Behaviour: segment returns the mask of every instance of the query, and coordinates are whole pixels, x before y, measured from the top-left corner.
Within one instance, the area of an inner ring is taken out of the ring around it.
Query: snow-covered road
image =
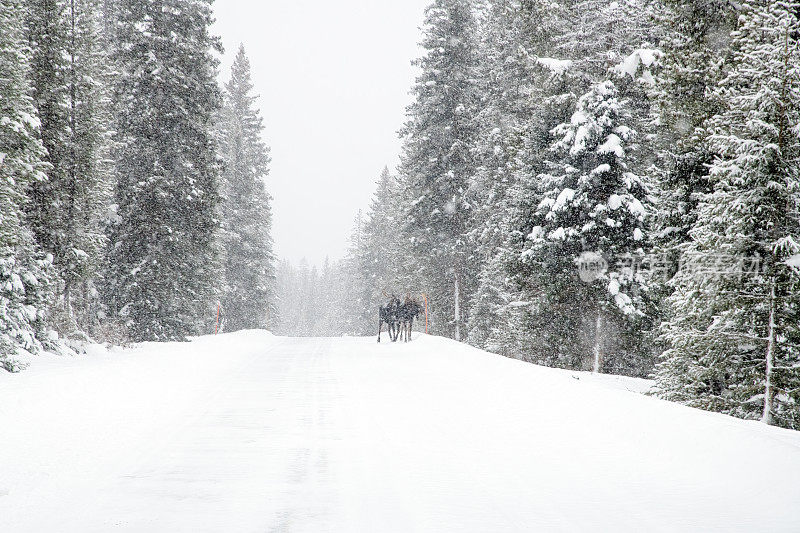
[[[376,344],[374,339],[285,339],[258,331],[198,339],[192,344],[143,345],[130,350],[67,359],[43,356],[22,374],[0,376],[0,532],[335,532],[447,532],[642,531],[797,532],[800,528],[800,434],[668,404],[624,389],[641,387],[644,382],[547,369],[497,357],[442,339],[423,336],[408,344]]]

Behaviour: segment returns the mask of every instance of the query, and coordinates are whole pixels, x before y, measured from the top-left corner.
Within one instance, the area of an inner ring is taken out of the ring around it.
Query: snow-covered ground
[[[443,339],[422,336],[407,344],[376,344],[374,339],[286,339],[258,331],[202,338],[191,344],[147,345],[72,359],[42,356],[20,375],[0,374],[0,528],[2,532],[381,532],[698,531],[797,532],[800,526],[800,434],[682,407],[637,394],[649,383],[542,368],[494,356]]]

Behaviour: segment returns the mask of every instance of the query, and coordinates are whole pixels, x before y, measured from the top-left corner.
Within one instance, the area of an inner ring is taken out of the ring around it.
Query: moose
[[[392,295],[388,303],[379,307],[379,324],[378,341],[380,344],[383,324],[386,323],[391,342],[396,341],[399,330],[399,319],[401,303],[399,299],[394,295]]]
[[[422,307],[418,301],[407,294],[403,303],[394,295],[391,296],[389,302],[385,305],[379,307],[379,323],[378,342],[380,342],[383,324],[386,323],[390,338],[392,342],[396,342],[398,338],[403,338],[404,343],[410,340],[413,322],[421,313]]]
[[[400,324],[400,337],[407,343],[410,339],[414,320],[419,316],[422,310],[422,305],[408,294],[400,308],[399,316]]]

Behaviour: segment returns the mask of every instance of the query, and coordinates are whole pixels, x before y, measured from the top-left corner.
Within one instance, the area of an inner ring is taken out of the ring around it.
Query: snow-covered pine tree
[[[307,259],[302,259],[296,267],[287,261],[280,261],[277,268],[277,296],[279,303],[279,312],[275,329],[277,334],[303,337],[318,336],[318,329],[324,318],[323,293],[317,268],[309,265]]]
[[[330,336],[337,327],[340,322],[337,311],[341,309],[340,301],[341,295],[340,291],[341,287],[338,269],[335,264],[331,262],[330,258],[326,256],[324,263],[318,278],[315,281],[315,285],[319,293],[317,309],[314,324],[313,336]]]
[[[724,74],[725,66],[730,57],[730,34],[735,24],[737,13],[735,4],[727,0],[710,0],[702,2],[691,0],[663,0],[664,9],[658,13],[657,19],[662,29],[661,49],[664,54],[655,86],[654,95],[659,118],[658,138],[659,166],[659,211],[658,244],[662,252],[677,258],[677,248],[689,240],[688,234],[696,218],[696,211],[699,195],[710,192],[711,185],[708,179],[708,169],[714,158],[698,129],[715,113],[724,107],[725,103],[714,90]]]
[[[628,359],[635,354],[627,353],[625,331],[631,321],[643,316],[647,288],[642,276],[633,266],[643,256],[650,199],[644,182],[627,164],[636,149],[635,133],[629,126],[631,118],[613,83],[605,80],[579,99],[570,121],[553,129],[557,140],[553,147],[548,172],[539,176],[541,200],[529,220],[525,250],[518,256],[515,281],[532,300],[519,303],[524,308],[529,329],[534,327],[538,332],[529,347],[535,359],[548,365],[621,372],[635,372],[636,368]],[[581,282],[576,262],[585,253],[605,258],[611,267],[591,283]]]
[[[656,47],[664,30],[653,22],[661,11],[659,3],[646,0],[626,0],[610,2],[606,0],[575,0],[565,3],[564,20],[559,22],[559,30],[553,40],[556,57],[569,60],[570,64],[568,80],[573,99],[590,91],[593,86],[608,79],[612,79],[630,115],[630,126],[639,132],[637,143],[643,147],[627,163],[642,171],[651,165],[654,159],[650,145],[652,135],[651,99],[652,87],[655,83],[654,75],[661,52]]]
[[[13,358],[20,349],[36,352],[41,348],[41,342],[46,339],[45,322],[49,301],[50,259],[38,253],[24,214],[26,203],[26,192],[31,184],[46,180],[47,165],[44,161],[46,153],[38,136],[39,122],[29,93],[28,74],[29,51],[23,31],[25,8],[20,0],[0,0],[0,368],[12,371],[18,368]]]
[[[712,117],[702,130],[708,152],[718,154],[709,172],[714,191],[702,196],[690,242],[683,247],[684,266],[672,281],[674,292],[670,298],[674,316],[664,329],[664,339],[670,344],[657,370],[657,391],[662,397],[706,409],[800,430],[800,248],[800,52],[800,3],[793,1],[744,0],[739,11],[738,28],[731,35],[732,60],[727,74],[712,97],[728,107]]]
[[[342,330],[337,334],[343,334],[357,336],[372,334],[372,326],[375,315],[375,302],[371,300],[371,286],[367,283],[364,272],[361,267],[362,261],[362,253],[365,249],[365,217],[360,209],[354,221],[346,257],[339,263],[341,292],[341,298],[337,306],[341,312],[339,318],[342,324]]]
[[[573,0],[562,2],[561,12],[553,30],[553,57],[568,61],[568,89],[572,96],[572,102],[582,95],[590,91],[593,86],[608,79],[612,79],[621,97],[625,101],[631,116],[631,124],[639,133],[638,143],[644,146],[649,141],[651,130],[651,96],[656,63],[662,54],[657,48],[663,29],[654,22],[661,10],[660,3],[644,0],[624,0],[610,2],[606,0]],[[628,162],[644,170],[652,161],[651,148],[638,151],[636,159]]]
[[[30,225],[39,244],[45,249],[52,252],[57,261],[62,258],[60,252],[65,240],[63,215],[66,211],[65,192],[66,172],[68,152],[69,120],[68,116],[65,45],[67,41],[64,12],[64,0],[27,0],[25,25],[30,51],[30,81],[36,113],[40,121],[40,134],[46,153],[46,159],[50,166],[47,179],[32,183],[29,193],[30,201],[26,211]]]
[[[350,252],[344,259],[336,261],[326,260],[325,264],[318,283],[321,304],[318,309],[319,319],[316,324],[317,328],[316,336],[373,335],[373,321],[377,321],[376,311],[371,312],[371,306],[365,304],[358,295],[361,288],[357,259]]]
[[[571,62],[551,59],[552,41],[563,7],[548,2],[509,0],[498,0],[491,3],[482,25],[479,68],[481,85],[481,106],[477,118],[477,135],[473,152],[475,175],[472,185],[476,199],[470,236],[474,240],[480,272],[469,315],[469,342],[477,346],[508,354],[512,332],[506,327],[512,310],[505,306],[516,298],[510,292],[503,266],[512,243],[509,239],[513,228],[514,199],[522,190],[521,182],[539,173],[542,162],[541,156],[549,143],[549,131],[565,118],[560,105],[550,97],[564,93],[564,72]]]
[[[79,330],[87,331],[97,319],[98,302],[95,278],[101,267],[105,245],[104,223],[110,202],[111,174],[108,159],[109,137],[106,130],[110,118],[103,48],[99,34],[99,10],[94,0],[67,0],[51,13],[45,8],[51,2],[41,2],[38,9],[50,22],[32,22],[32,43],[36,51],[34,65],[42,69],[34,77],[34,91],[48,119],[42,123],[43,136],[52,167],[47,185],[34,189],[34,229],[46,251],[52,253],[62,286],[60,297],[53,316],[54,322],[63,333],[72,334]],[[57,83],[63,82],[63,87],[53,87]]]
[[[625,116],[625,125],[632,130],[643,131],[650,103],[642,86],[652,82],[645,67],[657,53],[650,48],[656,34],[650,19],[650,9],[646,3],[636,0],[609,3],[598,0],[582,0],[548,5],[537,18],[547,30],[545,39],[536,41],[531,58],[541,70],[533,86],[533,98],[537,105],[529,120],[520,162],[519,178],[507,193],[509,206],[507,240],[494,261],[499,261],[504,268],[494,268],[496,276],[487,276],[498,280],[501,273],[506,275],[504,304],[497,307],[500,327],[490,334],[487,344],[492,350],[527,360],[537,360],[540,353],[557,353],[558,345],[553,350],[540,335],[545,328],[552,327],[554,335],[569,335],[565,320],[552,320],[546,325],[539,320],[549,313],[548,304],[542,304],[539,285],[530,283],[533,275],[543,275],[541,268],[526,263],[529,254],[531,221],[536,215],[549,186],[540,182],[552,168],[551,164],[568,164],[559,136],[555,141],[555,150],[548,151],[545,147],[550,138],[550,131],[561,122],[569,123],[580,95],[587,100],[605,80],[614,79],[615,102],[625,107],[618,109],[618,116]],[[617,352],[622,357],[614,364],[619,372],[645,374],[640,358],[635,357],[636,345]],[[641,174],[650,158],[644,149],[626,152],[625,163],[630,173]],[[584,364],[578,353],[573,360],[547,363],[571,366]],[[612,335],[625,345],[633,338],[628,334]],[[649,137],[641,134],[636,137],[637,147]],[[569,307],[553,302],[555,313]],[[632,321],[624,320],[619,323],[632,328]],[[643,228],[642,244],[648,240]],[[548,161],[536,154],[548,155]],[[504,286],[496,281],[494,287]]]
[[[475,172],[472,185],[473,194],[479,202],[472,211],[481,223],[476,230],[476,239],[480,244],[480,254],[490,258],[493,246],[503,240],[501,228],[487,222],[498,214],[507,189],[513,184],[516,176],[517,158],[522,136],[537,102],[535,97],[538,68],[534,60],[546,41],[546,29],[539,25],[544,14],[539,2],[521,2],[517,0],[498,0],[491,3],[480,33],[479,61],[477,66],[480,102],[475,119],[475,142],[472,150]]]
[[[663,53],[651,93],[656,121],[652,151],[656,161],[649,172],[656,187],[658,215],[653,230],[654,253],[664,268],[651,282],[658,315],[658,323],[669,323],[672,306],[666,301],[673,289],[669,282],[679,261],[682,247],[690,240],[689,233],[696,219],[698,203],[703,194],[711,193],[712,185],[707,172],[715,157],[704,139],[701,129],[704,122],[726,105],[712,89],[717,86],[730,59],[730,35],[737,17],[737,5],[726,0],[711,0],[699,3],[689,0],[664,0],[655,18],[661,29],[660,47]]]
[[[495,254],[488,259],[479,272],[476,291],[472,296],[468,325],[468,342],[473,346],[505,355],[512,354],[505,348],[510,345],[508,317],[502,311],[503,307],[510,302],[513,298],[506,282],[506,273],[504,267],[505,256],[502,251],[495,250]]]
[[[387,300],[386,294],[394,293],[400,295],[406,292],[417,292],[421,288],[413,286],[416,281],[409,271],[407,245],[403,240],[397,240],[401,235],[404,211],[401,204],[400,191],[397,177],[391,174],[388,168],[384,168],[381,174],[368,212],[362,228],[358,250],[358,262],[363,284],[362,297],[369,309],[369,319],[371,323],[379,306]]]
[[[653,6],[646,0],[623,0],[610,2],[606,0],[565,0],[559,3],[561,9],[554,36],[555,48],[553,57],[572,62],[571,69],[576,94],[582,94],[590,89],[592,85],[607,78],[609,70],[619,64],[635,50],[654,46],[657,35],[657,29],[653,23]]]
[[[119,18],[115,28],[113,59],[118,70],[114,91],[116,144],[115,155],[118,183],[116,191],[117,217],[111,231],[111,271],[106,288],[109,309],[126,327],[132,340],[173,340],[212,330],[218,279],[218,251],[216,247],[219,167],[211,133],[212,119],[221,104],[220,92],[215,80],[217,64],[213,52],[221,50],[220,42],[208,32],[213,19],[209,0],[119,0],[116,13]]]
[[[222,203],[222,234],[224,273],[224,288],[221,300],[225,311],[227,332],[246,329],[267,328],[269,316],[274,315],[274,293],[275,271],[270,230],[272,225],[270,197],[265,188],[265,179],[268,174],[269,150],[262,140],[263,124],[252,93],[250,65],[243,46],[240,47],[231,70],[231,78],[225,88],[225,101],[219,125],[220,152],[224,163],[221,183]]]
[[[70,122],[68,146],[66,233],[67,252],[63,262],[61,277],[64,283],[62,307],[68,320],[76,320],[78,329],[90,331],[98,324],[101,304],[98,277],[106,271],[105,254],[107,250],[106,226],[115,179],[110,155],[111,137],[108,129],[112,120],[110,97],[111,72],[107,65],[107,56],[101,34],[101,14],[96,0],[69,0],[65,14],[67,19],[66,70],[68,114]]]
[[[469,0],[436,0],[427,8],[421,45],[426,53],[415,63],[422,69],[413,90],[415,100],[406,111],[408,119],[402,133],[404,143],[400,170],[407,216],[405,232],[408,236],[407,247],[418,269],[415,280],[434,302],[433,331],[460,340],[469,307],[468,299],[476,282],[475,255],[468,238],[474,205],[470,183],[474,170],[471,149],[474,144],[475,118],[478,102],[476,33],[477,29],[472,5]]]

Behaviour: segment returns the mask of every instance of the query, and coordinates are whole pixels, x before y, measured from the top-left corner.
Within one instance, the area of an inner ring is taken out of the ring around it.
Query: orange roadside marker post
[[[218,302],[217,309],[216,320],[215,329],[215,333],[213,334],[217,335],[219,330],[220,309],[220,305]]]
[[[428,334],[428,299],[427,294],[423,293],[423,297],[425,306],[425,333]]]

